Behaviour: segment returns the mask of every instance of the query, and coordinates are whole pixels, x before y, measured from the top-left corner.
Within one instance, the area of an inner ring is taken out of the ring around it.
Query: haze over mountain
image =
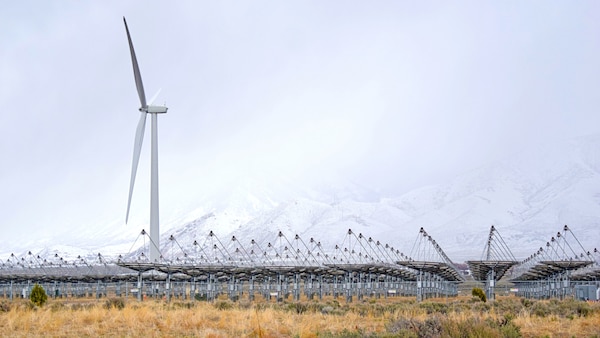
[[[57,249],[67,255],[91,252],[127,253],[136,249],[136,238],[149,221],[150,142],[144,142],[128,221],[125,225],[134,136],[139,119],[139,104],[123,17],[127,19],[148,98],[162,89],[155,102],[170,107],[159,123],[159,177],[161,232],[168,237],[172,232],[189,239],[210,228],[226,240],[234,232],[249,238],[272,227],[340,242],[349,227],[410,252],[419,228],[423,226],[456,261],[473,249],[478,256],[492,221],[503,235],[518,241],[525,225],[540,236],[525,236],[543,242],[566,223],[583,236],[577,228],[594,222],[595,202],[584,189],[594,189],[593,178],[583,179],[590,169],[558,155],[558,168],[543,157],[540,164],[523,154],[522,166],[489,162],[505,157],[526,146],[559,137],[566,139],[599,132],[600,54],[600,2],[588,0],[546,3],[465,1],[458,3],[393,1],[283,1],[261,0],[234,4],[225,1],[9,2],[0,10],[0,31],[4,32],[0,57],[0,156],[1,254]],[[518,246],[528,255],[535,248]],[[551,155],[563,148],[551,146]]]
[[[495,225],[518,258],[524,258],[543,246],[567,223],[587,250],[596,247],[600,235],[600,135],[572,139],[568,142],[538,145],[513,156],[466,173],[448,183],[420,188],[398,197],[384,197],[371,190],[352,184],[331,189],[325,185],[316,190],[299,191],[290,199],[280,199],[279,203],[273,202],[268,193],[252,193],[251,189],[239,189],[231,196],[235,207],[221,211],[213,211],[205,217],[188,224],[175,233],[177,238],[190,239],[207,234],[210,229],[227,239],[233,235],[240,241],[275,239],[279,229],[288,235],[298,234],[306,238],[314,237],[325,245],[332,246],[342,241],[347,229],[392,245],[409,255],[420,227],[424,227],[453,260],[480,259],[491,224]],[[254,217],[237,218],[238,222],[230,222],[235,210],[257,211]],[[220,226],[220,219],[224,219],[227,226]]]
[[[203,195],[194,207],[181,213],[176,219],[165,221],[161,241],[163,251],[173,250],[173,242],[167,239],[173,235],[186,252],[191,252],[194,240],[201,242],[212,230],[224,243],[234,236],[243,245],[249,245],[252,239],[263,244],[276,240],[279,230],[291,239],[296,233],[306,240],[312,237],[327,248],[343,242],[348,229],[388,244],[410,256],[420,227],[424,227],[453,261],[460,262],[470,259],[480,259],[490,226],[495,225],[518,259],[523,259],[542,246],[567,223],[587,251],[597,247],[600,236],[600,134],[565,141],[543,144],[526,149],[519,153],[463,174],[447,183],[422,187],[399,196],[388,196],[359,184],[326,177],[310,186],[304,185],[292,179],[270,176],[270,180],[243,178],[228,188]],[[118,235],[91,231],[80,234],[79,243],[47,243],[44,253],[58,253],[66,257],[82,254],[91,257],[102,251],[105,256],[135,252],[144,242],[129,229],[125,229]],[[91,241],[98,243],[99,239],[108,245],[90,245]]]

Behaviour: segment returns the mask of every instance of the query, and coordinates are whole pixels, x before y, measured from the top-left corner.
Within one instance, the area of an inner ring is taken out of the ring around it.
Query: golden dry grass
[[[546,337],[550,338],[555,337],[600,337],[600,305],[594,305],[598,309],[592,315],[584,316],[579,316],[571,318],[555,315],[551,315],[547,317],[540,317],[526,313],[522,313],[514,319],[514,323],[520,327],[520,331],[524,337]]]
[[[370,300],[348,303],[330,298],[319,301],[286,302],[278,304],[258,300],[252,303],[243,299],[236,303],[221,299],[215,302],[179,301],[166,302],[153,300],[141,302],[127,300],[123,309],[106,306],[107,300],[51,300],[42,308],[34,308],[25,301],[16,301],[9,304],[10,310],[0,313],[0,331],[2,336],[21,337],[96,337],[100,336],[135,337],[140,336],[161,337],[340,337],[383,336],[387,337],[436,334],[443,336],[469,336],[492,337],[513,336],[515,331],[526,337],[591,337],[600,335],[600,305],[593,304],[582,310],[579,303],[567,304],[538,301],[523,305],[519,298],[503,299],[493,305],[480,303],[467,298],[430,300],[420,304],[411,299],[401,298]]]
[[[211,337],[286,337],[291,336],[312,337],[316,332],[328,331],[335,332],[347,329],[352,330],[359,328],[368,332],[384,332],[383,321],[377,318],[364,318],[357,314],[351,313],[341,316],[312,313],[301,314],[265,306],[264,308],[252,307],[245,309],[237,306],[221,311],[213,303],[199,302],[193,303],[192,307],[176,306],[159,301],[148,301],[141,303],[131,301],[121,310],[113,308],[106,309],[103,301],[98,302],[90,301],[86,304],[75,306],[71,303],[52,300],[42,308],[32,308],[22,303],[16,303],[9,312],[0,313],[0,329],[3,334],[16,337],[57,336],[63,337],[120,336],[188,336]]]

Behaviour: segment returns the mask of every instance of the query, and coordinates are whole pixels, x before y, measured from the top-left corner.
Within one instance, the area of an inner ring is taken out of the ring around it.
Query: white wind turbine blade
[[[159,88],[158,90],[152,97],[148,102],[148,105],[153,105],[154,102],[159,95],[162,89],[163,88]]]
[[[140,118],[136,131],[134,146],[134,151],[133,155],[131,176],[130,183],[129,195],[127,207],[126,219],[126,223],[128,222],[128,218],[132,196],[134,184],[142,146],[145,128],[145,125],[147,113],[142,111]]]
[[[138,64],[133,45],[130,35],[125,17],[123,17],[128,39],[131,57],[132,61],[135,80],[138,93],[142,109],[147,107],[145,94],[142,80]]]

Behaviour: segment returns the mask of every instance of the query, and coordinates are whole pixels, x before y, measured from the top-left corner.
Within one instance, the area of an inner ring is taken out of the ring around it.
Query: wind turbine
[[[128,39],[132,62],[135,81],[138,94],[141,106],[139,110],[141,114],[136,131],[135,137],[131,176],[126,218],[127,224],[129,214],[134,184],[144,135],[147,114],[151,114],[151,192],[150,215],[150,262],[156,262],[160,259],[159,218],[158,177],[158,151],[157,128],[157,115],[166,113],[168,109],[166,106],[148,105],[146,99],[141,76],[135,52],[125,17],[123,17]]]

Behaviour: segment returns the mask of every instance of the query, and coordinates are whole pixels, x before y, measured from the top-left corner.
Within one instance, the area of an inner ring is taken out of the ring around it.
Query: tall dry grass
[[[508,297],[492,304],[478,302],[469,298],[429,300],[420,304],[409,298],[383,299],[346,303],[342,300],[330,298],[319,301],[309,301],[274,303],[258,300],[253,302],[243,299],[235,303],[221,298],[214,302],[190,301],[173,301],[169,303],[155,300],[139,302],[133,300],[112,304],[106,300],[50,300],[46,306],[39,308],[32,306],[27,301],[16,301],[0,308],[0,331],[2,336],[21,337],[96,337],[101,336],[200,337],[432,337],[438,336],[449,337],[591,337],[600,335],[600,305],[569,301],[522,301],[518,298]]]

